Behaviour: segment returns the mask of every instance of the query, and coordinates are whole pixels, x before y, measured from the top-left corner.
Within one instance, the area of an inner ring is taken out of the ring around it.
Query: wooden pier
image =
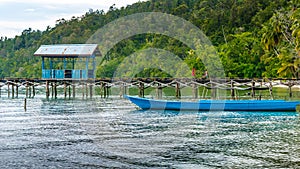
[[[103,78],[99,79],[77,80],[68,79],[60,80],[34,79],[7,78],[3,79],[0,79],[0,98],[2,95],[2,90],[6,85],[7,95],[10,98],[18,98],[20,88],[25,88],[25,98],[33,98],[36,94],[36,88],[44,88],[46,98],[58,98],[58,91],[63,92],[64,98],[73,98],[78,97],[76,91],[80,90],[81,92],[82,98],[92,98],[95,93],[93,92],[95,88],[99,89],[101,98],[107,98],[110,94],[110,88],[119,88],[121,96],[128,93],[128,88],[137,88],[139,97],[144,97],[146,89],[150,87],[155,89],[156,97],[157,98],[161,99],[163,95],[163,89],[167,87],[175,88],[174,96],[177,98],[181,98],[181,90],[188,87],[192,89],[192,98],[198,99],[200,94],[202,97],[210,89],[210,98],[217,98],[217,90],[229,91],[231,99],[238,99],[237,91],[247,90],[253,99],[260,99],[261,96],[256,91],[268,90],[272,99],[273,97],[273,88],[279,86],[288,88],[289,93],[289,97],[293,97],[293,87],[300,85],[300,80],[296,79],[202,79],[180,78],[138,78],[128,79],[130,78],[117,79]],[[204,90],[199,91],[200,88]],[[59,88],[63,91],[57,89]]]

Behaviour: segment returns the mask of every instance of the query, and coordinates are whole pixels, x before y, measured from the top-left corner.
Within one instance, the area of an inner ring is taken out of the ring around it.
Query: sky
[[[132,4],[139,1],[146,1],[144,0],[0,0],[0,37],[5,37],[12,38],[16,36],[21,34],[23,30],[30,28],[34,30],[39,30],[43,31],[46,30],[47,26],[54,27],[57,20],[63,18],[67,20],[71,19],[72,16],[79,17],[83,15],[91,9],[96,10],[98,9],[106,11],[114,4],[118,8]]]

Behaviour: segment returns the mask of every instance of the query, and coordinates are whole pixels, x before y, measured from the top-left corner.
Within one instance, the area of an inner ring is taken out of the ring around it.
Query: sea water
[[[197,112],[171,111],[141,111],[127,100],[117,97],[104,99],[98,97],[91,99],[65,99],[61,98],[55,99],[46,99],[42,95],[27,100],[26,111],[24,109],[24,98],[0,98],[0,168],[35,168],[39,169],[46,168],[300,168],[300,122],[298,113],[294,112]]]

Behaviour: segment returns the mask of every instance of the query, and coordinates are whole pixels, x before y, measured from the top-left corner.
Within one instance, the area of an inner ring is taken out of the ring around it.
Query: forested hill
[[[75,16],[71,18],[62,18],[57,20],[55,28],[49,27],[43,31],[28,29],[24,30],[21,35],[11,39],[1,37],[0,42],[0,77],[10,77],[37,78],[41,77],[41,59],[32,55],[40,45],[47,44],[56,44],[85,43],[88,38],[97,30],[108,23],[120,17],[142,12],[162,12],[175,15],[183,18],[189,21],[201,29],[210,39],[215,46],[222,60],[227,77],[253,78],[251,77],[290,77],[299,78],[300,58],[300,0],[153,0],[145,2],[139,2],[120,9],[111,6],[108,12],[98,9],[91,10],[81,16]],[[203,73],[205,68],[196,55],[186,46],[181,42],[177,40],[163,35],[153,34],[141,34],[122,41],[109,51],[109,56],[104,57],[106,60],[99,65],[97,71],[97,77],[111,77],[114,71],[123,58],[140,49],[153,48],[159,48],[167,50],[181,57],[190,67],[197,70],[196,75],[200,77]],[[159,70],[149,69],[142,72],[135,76],[145,77],[169,76],[168,74]]]

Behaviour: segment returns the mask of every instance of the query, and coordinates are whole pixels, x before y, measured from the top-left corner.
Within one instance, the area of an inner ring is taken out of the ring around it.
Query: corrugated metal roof
[[[57,45],[42,45],[34,54],[34,56],[43,56],[54,57],[73,56],[91,56],[95,53],[98,55],[100,55],[100,53],[97,47],[99,46],[96,44],[59,44]]]

